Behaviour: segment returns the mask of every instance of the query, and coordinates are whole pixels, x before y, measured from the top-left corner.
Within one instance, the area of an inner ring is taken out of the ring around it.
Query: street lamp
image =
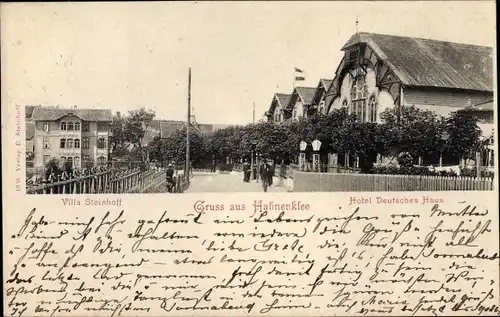
[[[306,160],[305,155],[305,151],[307,147],[307,143],[305,141],[301,141],[299,144],[299,151],[300,149],[299,158],[299,169],[300,171],[304,171],[305,169],[305,162]]]
[[[312,142],[313,152],[314,150],[313,157],[313,167],[316,172],[319,172],[320,170],[320,156],[319,152],[321,147],[321,141],[320,141],[316,139]]]

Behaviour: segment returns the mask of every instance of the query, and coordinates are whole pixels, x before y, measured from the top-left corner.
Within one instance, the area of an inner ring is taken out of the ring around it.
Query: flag
[[[297,77],[296,75],[295,80],[296,81],[304,81],[305,79],[305,77],[299,77],[301,76]]]
[[[299,69],[300,68],[295,67],[295,72],[299,73],[303,73],[303,70]]]

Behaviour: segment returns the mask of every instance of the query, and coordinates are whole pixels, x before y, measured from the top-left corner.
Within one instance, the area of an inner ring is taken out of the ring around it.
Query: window
[[[90,128],[89,126],[89,122],[83,122],[82,127],[82,131],[85,132],[89,132]]]
[[[349,107],[348,106],[348,103],[346,99],[344,99],[342,103],[342,107],[345,108]]]
[[[68,157],[67,159],[67,163],[68,162],[70,167],[73,167],[73,158],[72,157]]]
[[[74,126],[74,130],[76,131],[80,131],[80,123],[79,122],[75,122]]]
[[[351,91],[351,97],[352,101],[351,106],[350,113],[356,115],[358,121],[362,122],[366,122],[366,100],[368,92],[368,88],[365,80],[365,76],[362,75],[355,78]]]
[[[68,148],[73,148],[73,140],[71,139],[67,139],[66,146]]]
[[[99,138],[97,142],[97,148],[100,149],[105,149],[106,147],[106,139],[104,138]]]
[[[321,101],[319,107],[319,113],[321,114],[325,114],[325,102],[323,101]]]
[[[61,156],[60,159],[61,164],[64,164],[65,160],[66,162],[66,157],[65,156]]]
[[[74,142],[74,148],[80,148],[80,140],[79,139],[75,139]]]
[[[83,155],[82,159],[84,162],[88,162],[91,161],[90,156],[88,155]]]
[[[43,155],[43,163],[45,164],[49,162],[50,160],[50,155]]]
[[[60,125],[60,130],[63,131],[67,130],[67,126],[66,122],[61,122]]]
[[[84,149],[88,149],[90,148],[89,143],[90,143],[90,139],[88,137],[84,137],[82,140],[82,144],[83,142],[82,147]]]
[[[60,148],[66,148],[66,138],[65,140],[64,138],[60,140]]]
[[[73,122],[69,122],[67,125],[67,130],[69,131],[73,131],[74,129],[74,124]]]
[[[73,164],[75,168],[79,168],[81,166],[80,161],[80,157],[76,156],[73,161],[74,162]]]
[[[373,122],[373,123],[377,122],[377,105],[375,97],[375,95],[372,95],[369,100],[368,106],[369,114],[369,119],[368,117],[369,122]]]
[[[350,50],[346,52],[346,57],[347,63],[352,63],[356,61],[358,57],[358,49],[356,48],[351,50]]]
[[[108,124],[105,122],[98,122],[97,125],[98,131],[101,132],[107,132],[108,130]]]
[[[48,122],[43,122],[43,131],[48,132],[50,131],[50,123]]]
[[[50,139],[48,137],[44,137],[43,140],[43,149],[50,149]]]

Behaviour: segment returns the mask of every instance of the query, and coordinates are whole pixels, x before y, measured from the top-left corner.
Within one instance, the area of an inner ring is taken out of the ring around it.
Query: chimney
[[[121,114],[118,110],[116,113],[117,118],[121,118]]]

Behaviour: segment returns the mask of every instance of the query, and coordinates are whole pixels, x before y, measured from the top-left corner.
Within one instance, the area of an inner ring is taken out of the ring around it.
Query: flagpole
[[[189,177],[190,157],[190,127],[191,105],[191,68],[189,68],[188,83],[188,101],[187,118],[186,139],[186,152],[185,173],[185,180],[188,185],[190,181]]]

